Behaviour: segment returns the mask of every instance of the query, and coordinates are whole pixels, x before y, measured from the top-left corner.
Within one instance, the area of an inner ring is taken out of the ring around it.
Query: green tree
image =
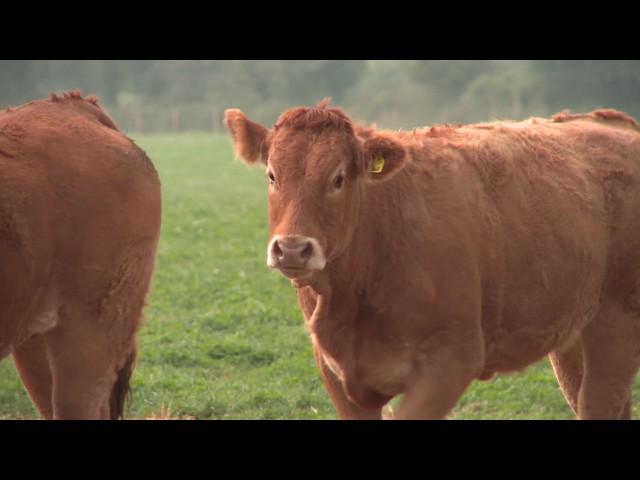
[[[32,98],[33,92],[38,91],[38,84],[45,76],[47,72],[46,64],[41,61],[31,60],[0,60],[0,108],[4,108],[21,104],[34,99]]]
[[[597,108],[616,108],[636,116],[640,115],[640,61],[636,60],[531,60],[529,69],[533,79],[532,85],[541,95],[543,100],[552,112],[568,109],[575,111],[585,111]]]
[[[451,112],[461,99],[469,85],[479,76],[494,73],[497,64],[489,60],[414,60],[406,63],[406,67],[411,78],[417,83],[424,86],[430,93],[434,108],[440,110],[440,121],[461,121],[461,118],[451,119]]]
[[[527,71],[527,64],[523,61],[502,61],[495,62],[491,72],[481,74],[472,79],[468,84],[458,106],[460,113],[467,112],[468,114],[464,120],[470,122],[498,119],[519,119],[523,116],[531,116],[530,106],[525,107],[523,98],[525,93],[530,87],[530,81]]]
[[[366,123],[374,123],[383,128],[397,128],[408,129],[422,126],[436,122],[438,118],[438,111],[434,108],[432,99],[428,90],[419,85],[410,78],[406,66],[407,60],[369,60],[359,81],[348,90],[342,103],[354,119]]]
[[[331,97],[334,102],[342,102],[348,90],[357,83],[366,69],[366,61],[358,60],[291,60],[282,62],[285,89],[281,91],[283,98],[288,98],[291,102],[309,104],[316,103],[326,97]]]

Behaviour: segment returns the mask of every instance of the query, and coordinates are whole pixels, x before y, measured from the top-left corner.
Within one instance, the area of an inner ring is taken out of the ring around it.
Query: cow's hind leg
[[[46,419],[60,418],[95,419],[122,418],[125,406],[125,402],[130,393],[129,383],[137,355],[134,338],[130,343],[133,347],[119,368],[113,357],[114,353],[99,353],[117,350],[117,344],[107,345],[108,336],[105,331],[96,331],[90,327],[97,322],[87,321],[88,331],[76,326],[69,329],[69,317],[65,314],[61,325],[43,334],[34,335],[14,349],[13,356],[16,368],[31,399],[39,412]]]
[[[53,377],[53,396],[54,418],[88,418],[117,419],[123,417],[125,403],[130,390],[129,382],[135,363],[137,348],[137,332],[141,325],[143,309],[153,270],[155,255],[155,240],[146,239],[123,250],[119,258],[112,262],[112,268],[100,277],[100,281],[93,284],[89,281],[83,282],[91,286],[86,291],[64,299],[56,328],[46,333]]]
[[[73,305],[68,305],[61,310],[59,324],[44,335],[50,358],[53,383],[52,395],[54,419],[111,419],[110,411],[111,395],[118,378],[118,371],[127,355],[120,341],[114,342],[109,323],[96,312],[95,307]]]
[[[582,343],[580,337],[567,349],[552,352],[549,357],[553,370],[559,385],[569,405],[576,414],[578,414],[578,399],[584,371],[583,364]]]
[[[596,319],[584,328],[582,337],[585,370],[578,403],[578,417],[582,419],[622,419],[631,417],[631,390],[637,372],[640,367],[640,321],[637,315],[628,311],[617,305],[609,304]]]
[[[13,352],[13,357],[17,370],[28,393],[36,408],[45,419],[53,419],[52,392],[52,377],[46,350],[46,346],[42,335],[35,335],[19,345]]]

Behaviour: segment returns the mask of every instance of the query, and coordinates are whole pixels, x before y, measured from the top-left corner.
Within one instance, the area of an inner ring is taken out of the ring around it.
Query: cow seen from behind
[[[157,172],[146,154],[120,131],[93,97],[82,98],[78,91],[0,111],[0,358],[12,354],[18,372],[33,402],[45,419],[115,419],[123,417],[137,353],[136,339],[153,271],[161,221],[161,190]]]

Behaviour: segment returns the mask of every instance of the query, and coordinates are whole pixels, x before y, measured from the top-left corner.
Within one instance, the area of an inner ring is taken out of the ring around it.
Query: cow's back
[[[549,121],[491,124],[465,127],[446,133],[446,148],[428,148],[434,144],[427,139],[418,170],[428,170],[430,179],[421,186],[428,216],[437,219],[427,235],[438,250],[459,243],[468,258],[464,265],[476,265],[481,284],[483,329],[485,333],[487,371],[521,368],[571,341],[575,333],[597,313],[604,293],[609,294],[616,288],[628,296],[640,276],[640,214],[640,134],[634,126],[622,120],[579,116],[565,116]],[[450,266],[455,264],[451,255],[439,250],[431,257],[433,271],[440,272],[443,283],[455,284]]]
[[[115,289],[133,287],[127,284],[127,266],[142,257],[154,257],[160,226],[160,185],[156,170],[142,150],[118,130],[111,120],[95,102],[73,94],[35,102],[0,112],[0,353],[7,354],[12,345],[31,335],[51,328],[57,320],[57,310],[67,302],[81,300],[99,312],[107,307]],[[117,276],[119,285],[112,285]],[[138,288],[147,290],[147,283]]]

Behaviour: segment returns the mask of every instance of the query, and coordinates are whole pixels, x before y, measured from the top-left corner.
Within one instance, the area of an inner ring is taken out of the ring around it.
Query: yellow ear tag
[[[382,156],[378,158],[373,160],[372,161],[367,170],[368,172],[375,173],[381,173],[384,167],[385,160]]]

